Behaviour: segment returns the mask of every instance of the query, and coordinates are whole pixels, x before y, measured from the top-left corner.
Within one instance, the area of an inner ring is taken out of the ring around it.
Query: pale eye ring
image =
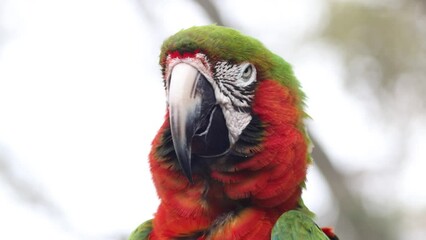
[[[248,81],[251,79],[253,72],[253,65],[251,64],[247,64],[244,69],[241,76],[243,80]]]

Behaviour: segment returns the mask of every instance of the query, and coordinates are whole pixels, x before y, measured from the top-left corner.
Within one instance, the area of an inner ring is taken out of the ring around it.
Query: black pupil
[[[244,73],[247,77],[247,73],[248,75],[251,71],[251,66],[248,66],[244,71]]]

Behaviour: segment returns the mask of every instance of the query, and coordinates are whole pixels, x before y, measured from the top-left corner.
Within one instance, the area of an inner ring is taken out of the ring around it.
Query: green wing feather
[[[152,222],[152,220],[148,220],[137,227],[131,234],[128,239],[129,240],[147,240],[149,239],[149,235],[151,232],[153,227]]]
[[[330,240],[323,232],[315,223],[310,216],[299,210],[292,210],[283,214],[277,221],[272,230],[271,240]]]

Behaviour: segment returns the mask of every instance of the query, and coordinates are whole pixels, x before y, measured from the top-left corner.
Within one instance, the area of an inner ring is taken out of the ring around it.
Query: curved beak
[[[173,67],[169,81],[168,96],[168,105],[170,116],[170,125],[174,148],[176,153],[179,164],[188,180],[192,183],[192,170],[191,165],[192,145],[192,141],[195,135],[200,135],[200,131],[208,131],[210,114],[215,106],[216,102],[213,88],[204,75],[200,73],[197,69],[190,65],[185,63],[179,63]]]

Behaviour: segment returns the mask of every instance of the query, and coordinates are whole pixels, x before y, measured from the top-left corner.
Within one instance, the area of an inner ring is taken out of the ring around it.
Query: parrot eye
[[[242,77],[245,81],[249,81],[251,78],[253,72],[253,68],[252,64],[248,64],[244,69],[241,76],[242,76]]]
[[[256,69],[253,64],[249,63],[246,62],[239,66],[240,70],[240,74],[239,85],[243,87],[247,86],[251,84],[255,81],[256,81]]]

